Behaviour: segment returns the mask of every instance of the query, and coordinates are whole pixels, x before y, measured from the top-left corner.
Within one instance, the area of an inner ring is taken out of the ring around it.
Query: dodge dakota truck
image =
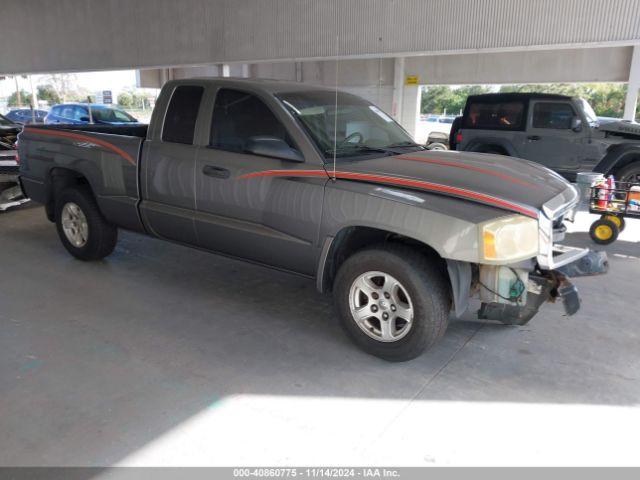
[[[337,314],[348,335],[366,352],[394,362],[415,358],[444,334],[451,312],[460,317],[469,307],[470,297],[481,299],[480,318],[522,325],[532,318],[544,302],[561,298],[569,315],[579,310],[578,293],[560,270],[587,255],[587,251],[556,245],[562,236],[562,220],[578,203],[577,191],[560,176],[532,162],[479,153],[431,152],[414,143],[406,131],[378,107],[354,95],[300,84],[261,80],[206,78],[170,81],[162,89],[149,126],[26,126],[20,135],[18,148],[22,186],[31,199],[44,205],[48,220],[55,222],[61,242],[70,253],[81,260],[100,260],[115,250],[118,228],[145,234],[298,274],[315,280],[318,290],[333,293]]]

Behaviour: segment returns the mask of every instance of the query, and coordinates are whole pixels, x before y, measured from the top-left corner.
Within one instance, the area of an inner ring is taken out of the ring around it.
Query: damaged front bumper
[[[569,187],[562,193],[545,204],[539,215],[539,237],[540,253],[537,257],[535,270],[523,274],[526,278],[525,294],[517,298],[509,299],[491,290],[489,296],[481,283],[481,296],[484,300],[478,314],[480,319],[496,320],[506,324],[524,325],[535,316],[543,303],[548,302],[562,301],[566,315],[574,315],[580,308],[580,299],[577,289],[570,281],[570,277],[597,275],[607,273],[608,269],[607,253],[559,245],[556,243],[564,240],[565,228],[562,221],[572,216],[579,201],[578,193],[573,187]],[[505,267],[515,273],[516,269]],[[499,272],[490,278],[500,276]]]
[[[607,256],[605,252],[596,252],[587,250],[579,259],[554,270],[540,270],[533,274],[529,274],[526,289],[526,301],[523,305],[516,302],[511,303],[497,302],[483,302],[478,313],[478,318],[482,319],[499,321],[505,324],[514,325],[523,325],[529,322],[538,312],[543,303],[561,301],[566,315],[570,316],[578,312],[582,303],[577,289],[570,280],[569,274],[574,277],[596,275],[607,273],[608,269]]]

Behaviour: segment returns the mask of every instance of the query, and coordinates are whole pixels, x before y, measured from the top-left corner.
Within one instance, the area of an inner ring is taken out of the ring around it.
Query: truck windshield
[[[336,93],[329,91],[307,91],[278,94],[278,98],[299,121],[327,160],[337,157],[350,157],[366,155],[381,155],[398,153],[387,149],[414,149],[423,147],[415,144],[408,133],[389,116],[374,105],[354,95],[338,92],[336,102]]]
[[[579,99],[579,100],[586,118],[589,124],[594,125],[599,122],[596,113],[588,102],[588,101],[582,98]]]

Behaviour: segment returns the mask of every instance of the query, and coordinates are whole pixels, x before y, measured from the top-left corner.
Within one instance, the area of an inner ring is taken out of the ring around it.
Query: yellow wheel
[[[617,239],[619,232],[618,226],[611,220],[607,218],[601,218],[593,223],[590,229],[590,235],[593,241],[598,244],[604,245],[612,243]]]
[[[626,224],[624,219],[622,216],[610,215],[604,215],[600,218],[603,219],[609,220],[611,221],[617,226],[619,231],[622,232],[625,228]]]

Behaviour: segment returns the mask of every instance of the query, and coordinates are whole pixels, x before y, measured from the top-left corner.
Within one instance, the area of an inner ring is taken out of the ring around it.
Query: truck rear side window
[[[538,102],[534,104],[533,119],[533,128],[556,129],[571,129],[572,120],[575,115],[572,107],[568,103],[548,102]]]
[[[493,130],[519,130],[523,128],[524,108],[524,103],[515,101],[517,102],[487,103],[474,103],[470,105],[468,113],[465,118],[465,123],[464,128],[469,128]]]
[[[294,143],[290,138],[285,128],[263,101],[249,93],[228,89],[221,89],[217,94],[213,113],[210,146],[217,149],[239,152],[243,152],[246,144],[252,137],[266,136],[280,139],[287,143],[290,147],[295,148]]]
[[[199,109],[204,90],[202,86],[179,86],[174,90],[166,115],[162,132],[162,140],[168,142],[186,144],[193,144],[194,133]]]

